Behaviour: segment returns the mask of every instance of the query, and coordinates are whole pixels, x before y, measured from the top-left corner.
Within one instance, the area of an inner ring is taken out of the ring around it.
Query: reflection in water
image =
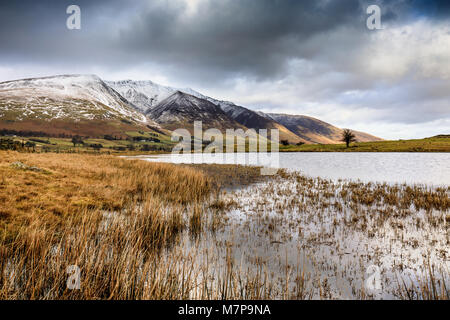
[[[337,153],[325,152],[321,153],[313,152],[303,153],[294,152],[290,153],[279,153],[279,164],[280,168],[294,169],[312,177],[319,177],[337,180],[342,179],[360,180],[366,182],[378,182],[441,185],[450,185],[450,153],[349,153],[341,152]],[[147,156],[141,158],[150,161],[185,163],[215,163],[265,165],[271,162],[261,162],[259,157],[255,154],[236,154],[232,156],[225,154],[188,154],[186,155],[169,155]]]
[[[422,292],[424,286],[429,285],[430,269],[440,292],[442,288],[450,286],[447,220],[449,188],[412,187],[397,185],[338,182],[334,183],[327,180],[305,178],[295,173],[284,178],[280,177],[220,195],[226,209],[209,212],[210,220],[219,219],[222,227],[215,227],[212,233],[206,227],[200,236],[193,238],[187,232],[178,248],[180,254],[190,256],[195,253],[194,269],[200,269],[213,289],[219,287],[224,279],[229,279],[236,288],[242,288],[241,279],[247,286],[249,279],[258,289],[262,298],[302,298],[349,299],[372,298],[379,299],[406,298],[405,286],[419,288],[416,293],[411,288],[408,294],[415,297]],[[379,271],[380,289],[368,288],[366,284],[367,277]],[[431,297],[424,294],[423,299]]]

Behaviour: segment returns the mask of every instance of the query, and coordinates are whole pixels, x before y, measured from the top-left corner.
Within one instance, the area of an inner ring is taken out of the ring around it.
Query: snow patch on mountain
[[[160,102],[168,97],[177,91],[177,89],[160,85],[149,80],[145,81],[121,80],[123,81],[105,81],[108,85],[118,92],[125,98],[136,106],[141,112],[145,113],[156,106]]]
[[[122,81],[107,81],[106,83],[113,88],[143,112],[152,115],[151,111],[155,108],[163,101],[177,92],[182,92],[200,99],[206,100],[219,107],[231,118],[236,119],[242,115],[253,113],[254,111],[248,109],[234,104],[233,102],[218,100],[202,94],[201,93],[190,88],[179,88],[164,86],[160,85],[149,80],[141,81],[124,80]],[[187,106],[191,105],[191,106],[196,104],[192,101],[187,101]],[[169,117],[167,114],[164,120],[166,121]],[[183,110],[187,112],[189,110]],[[162,115],[158,115],[160,118]]]
[[[117,92],[104,83],[98,76],[92,75],[62,75],[56,76],[9,81],[0,83],[0,102],[5,113],[14,109],[14,112],[18,114],[18,119],[34,116],[46,115],[54,119],[69,118],[78,120],[83,119],[94,119],[101,118],[106,119],[119,117],[145,123],[149,120],[142,114],[131,104]]]
[[[242,126],[231,118],[217,105],[209,101],[186,93],[179,90],[159,103],[155,108],[148,110],[148,115],[153,119],[159,123],[167,125],[178,124],[186,124],[193,125],[195,121],[202,121],[204,128],[242,128]]]

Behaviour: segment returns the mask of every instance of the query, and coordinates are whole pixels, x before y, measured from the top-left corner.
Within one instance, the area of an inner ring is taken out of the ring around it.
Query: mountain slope
[[[228,117],[241,125],[242,127],[256,129],[267,129],[269,134],[271,129],[279,129],[279,140],[286,140],[293,144],[300,142],[309,143],[335,144],[340,142],[342,130],[332,125],[314,118],[300,115],[296,116],[277,114],[268,114],[258,111],[254,111],[244,107],[236,105],[232,102],[218,100],[200,93],[190,88],[180,89],[160,85],[150,81],[139,81],[123,80],[125,81],[107,82],[107,83],[129,100],[138,108],[158,122],[161,115],[157,112],[153,112],[154,109],[158,109],[159,104],[165,99],[177,92],[181,92],[209,102],[219,107]],[[178,119],[169,124],[166,119],[161,123],[167,128],[171,128],[175,127],[174,122],[178,121],[186,126],[189,121],[202,120],[196,116],[197,110],[195,107],[190,111],[188,102],[182,113],[177,115],[173,113],[169,118]],[[366,133],[354,131],[358,141],[378,141],[383,139],[378,138]],[[205,122],[211,122],[211,117],[208,118]],[[225,126],[218,125],[219,128],[225,128]],[[181,100],[179,106],[182,106]]]
[[[270,137],[270,129],[279,129],[279,140],[287,140],[291,143],[296,143],[300,142],[307,143],[307,141],[298,136],[281,124],[270,118],[262,115],[257,112],[235,104],[228,101],[222,101],[209,97],[203,95],[191,89],[190,90],[191,94],[193,95],[209,101],[217,105],[231,118],[245,127],[257,130],[263,129],[267,129],[268,135]]]
[[[154,108],[162,101],[171,95],[178,91],[194,96],[200,99],[206,100],[220,107],[226,114],[230,118],[245,127],[257,130],[262,129],[267,129],[270,136],[270,129],[279,129],[280,140],[287,140],[292,143],[303,142],[308,142],[299,137],[282,125],[271,119],[260,115],[256,112],[227,101],[222,101],[209,97],[189,88],[181,89],[159,85],[151,81],[140,81],[124,80],[122,81],[107,81],[106,83],[113,88],[142,111],[148,114],[157,121],[158,120],[151,111]],[[180,122],[182,117],[179,117]]]
[[[13,129],[35,131],[45,131],[53,133],[84,134],[100,135],[113,133],[118,134],[126,130],[142,128],[146,125],[156,125],[141,113],[130,103],[114,90],[105,84],[99,77],[92,75],[63,75],[58,76],[10,81],[0,83],[0,127],[7,129]]]
[[[160,102],[176,92],[178,89],[160,85],[148,80],[144,81],[123,80],[121,81],[105,81],[108,85],[119,93],[125,98],[136,106],[141,112],[145,113],[156,106]]]
[[[162,101],[155,107],[147,111],[147,115],[166,129],[173,130],[180,128],[185,128],[189,130],[193,129],[194,121],[202,121],[202,125],[204,130],[211,128],[216,128],[220,130],[224,133],[226,129],[242,129],[246,130],[246,128],[232,119],[218,106],[204,99],[198,98],[180,91],[176,92]]]
[[[310,143],[331,144],[341,143],[341,138],[343,129],[338,128],[330,124],[315,118],[301,115],[292,115],[284,114],[266,113],[267,116],[282,124],[287,128]],[[383,139],[373,136],[369,134],[357,131],[353,131],[356,137],[357,141],[361,142],[378,141],[382,141]]]
[[[225,129],[267,129],[270,135],[270,129],[279,129],[280,140],[286,140],[290,143],[340,143],[342,130],[332,125],[314,118],[298,115],[268,114],[239,106],[232,102],[218,100],[204,95],[189,88],[181,89],[159,85],[151,81],[134,81],[130,80],[105,82],[95,75],[63,75],[58,76],[10,81],[0,83],[0,129],[7,129],[23,131],[40,131],[56,134],[62,133],[95,136],[110,134],[121,135],[129,131],[146,130],[158,131],[162,127],[169,130],[180,128],[192,129],[194,121],[203,121],[203,129],[216,128],[225,133]],[[357,141],[376,141],[383,140],[366,133],[355,131]]]

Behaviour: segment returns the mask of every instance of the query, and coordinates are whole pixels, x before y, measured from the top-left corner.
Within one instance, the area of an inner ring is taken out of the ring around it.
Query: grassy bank
[[[330,144],[326,145],[312,144],[306,144],[299,146],[290,145],[288,146],[280,146],[280,151],[283,152],[450,152],[450,136],[445,135],[422,139],[388,141],[368,142],[360,142],[352,143],[348,149],[345,144]]]
[[[214,230],[221,222],[218,216],[207,217],[206,213],[219,203],[216,199],[220,186],[233,186],[235,177],[241,177],[241,183],[252,183],[260,172],[255,168],[247,170],[237,166],[215,166],[214,170],[199,166],[193,167],[153,163],[137,160],[128,160],[106,155],[40,153],[22,153],[0,150],[0,299],[182,299],[191,296],[198,284],[199,274],[189,274],[194,262],[182,259],[180,254],[170,248],[178,243],[180,234],[184,232],[196,237],[205,228]],[[73,264],[80,268],[82,277],[81,290],[69,290],[66,285],[68,277],[67,268]]]
[[[149,136],[144,136],[139,133],[133,132],[128,132],[129,136],[128,140],[124,139],[118,140],[97,139],[87,138],[83,139],[83,144],[73,145],[72,139],[66,138],[26,137],[0,137],[4,141],[11,140],[16,142],[21,151],[36,152],[81,153],[95,154],[136,155],[170,153],[173,147],[176,143],[171,141],[169,136],[158,135],[158,142],[145,140],[153,138]],[[442,135],[434,137],[422,139],[389,141],[367,142],[360,142],[352,143],[348,149],[345,144],[333,144],[323,145],[319,144],[287,145],[279,145],[280,152],[450,152],[450,135]],[[0,142],[0,151],[3,145]],[[247,144],[246,148],[247,152],[249,148]],[[270,151],[270,144],[267,149]],[[225,147],[224,143],[224,152],[226,152]],[[6,142],[4,146],[6,149]]]
[[[121,138],[111,137],[107,139],[103,138],[98,138],[80,137],[78,142],[75,146],[71,138],[29,136],[25,137],[17,136],[0,136],[0,150],[10,149],[19,151],[38,152],[75,153],[87,153],[96,154],[100,153],[109,154],[141,154],[164,153],[170,152],[175,143],[170,140],[170,136],[160,134],[156,135],[142,134],[138,132],[127,132],[127,138]]]
[[[107,155],[39,153],[22,153],[0,150],[0,299],[298,299],[339,297],[332,288],[334,280],[338,274],[346,279],[355,293],[352,297],[363,299],[376,297],[365,292],[359,278],[364,274],[363,261],[382,265],[383,256],[393,257],[396,270],[404,271],[408,262],[421,257],[422,253],[434,263],[447,259],[449,212],[449,188],[434,189],[418,186],[333,182],[280,171],[278,175],[264,178],[259,175],[259,169],[228,165],[174,165],[124,159]],[[408,282],[394,290],[396,297],[410,299],[448,299],[448,269],[445,274],[428,271],[429,281],[420,276],[420,289]],[[67,287],[69,266],[77,266],[80,271],[80,290],[72,290]],[[357,238],[357,249],[346,244]],[[308,260],[316,261],[311,275]],[[306,256],[306,260],[296,260],[300,252]],[[236,185],[254,185],[248,188],[236,189]]]
[[[71,154],[31,154],[12,152],[0,152],[0,299],[83,298],[164,298],[176,293],[166,287],[176,285],[170,281],[162,278],[171,276],[172,269],[154,263],[160,249],[170,244],[179,232],[186,227],[185,221],[196,222],[190,218],[201,212],[200,203],[212,192],[210,180],[202,173],[186,167],[178,167],[168,164],[157,164],[119,159],[111,156],[95,156]],[[83,291],[71,291],[66,288],[66,268],[70,265],[79,265],[83,274]],[[148,273],[153,287],[145,288],[143,280],[137,284],[138,277],[143,275],[137,269]]]

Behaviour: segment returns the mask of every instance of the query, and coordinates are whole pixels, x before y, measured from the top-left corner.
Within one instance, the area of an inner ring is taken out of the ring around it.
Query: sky
[[[95,74],[106,80],[150,80],[165,85],[191,88],[216,99],[227,100],[254,110],[267,112],[309,115],[338,126],[367,132],[386,139],[422,138],[439,134],[450,134],[450,0],[310,0],[148,0],[71,1],[19,0],[0,2],[0,81],[60,74]],[[66,27],[67,6],[77,4],[81,10],[81,30],[71,30]],[[381,30],[371,30],[367,26],[367,8],[377,4],[381,10]]]

